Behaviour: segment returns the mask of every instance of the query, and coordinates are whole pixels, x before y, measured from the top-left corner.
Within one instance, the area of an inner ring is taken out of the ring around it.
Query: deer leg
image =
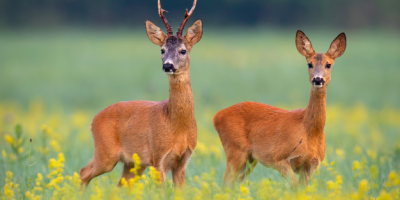
[[[180,159],[176,167],[172,169],[172,176],[175,187],[175,188],[179,188],[184,186],[185,180],[186,169],[188,161],[193,151],[188,149],[185,153]]]
[[[186,170],[186,164],[179,166],[176,168],[172,170],[172,175],[174,185],[175,183],[175,188],[183,187],[184,186]]]
[[[254,169],[257,163],[258,162],[251,157],[249,157],[247,161],[246,162],[246,163],[242,172],[239,176],[239,181],[242,181],[250,175],[250,174]]]
[[[120,187],[122,186],[121,182],[122,178],[125,178],[129,183],[129,179],[133,178],[137,175],[137,176],[141,176],[147,167],[146,166],[142,166],[137,170],[137,174],[132,173],[131,171],[130,173],[130,168],[131,170],[134,166],[135,165],[124,164],[123,169],[123,171],[121,179],[118,184],[119,188]]]
[[[311,167],[309,165],[305,164],[300,170],[299,175],[299,185],[303,186],[307,186],[309,183],[311,172]]]
[[[111,158],[107,156],[98,156],[101,154],[95,154],[93,160],[89,162],[89,163],[86,167],[82,168],[80,172],[81,178],[81,188],[82,190],[87,187],[87,186],[92,179],[98,176],[107,172],[109,172],[114,168],[118,161],[118,157],[111,157]]]
[[[227,163],[226,170],[224,176],[224,186],[229,187],[231,187],[241,173],[245,170],[247,157],[247,153],[245,152],[236,151],[227,156]]]
[[[290,184],[292,189],[296,189],[298,185],[298,181],[296,176],[291,167],[290,163],[286,160],[282,160],[278,162],[275,165],[276,168],[281,174]]]

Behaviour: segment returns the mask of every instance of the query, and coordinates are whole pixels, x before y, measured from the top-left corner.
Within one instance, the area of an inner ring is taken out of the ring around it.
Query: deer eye
[[[164,54],[165,52],[165,50],[163,48],[161,51],[161,54]]]
[[[183,55],[187,54],[186,53],[186,50],[181,50],[180,54],[181,53]]]
[[[314,67],[313,66],[312,63],[309,63],[308,65],[308,69],[309,67],[310,69]]]
[[[331,68],[331,64],[326,64],[326,68],[329,69]]]

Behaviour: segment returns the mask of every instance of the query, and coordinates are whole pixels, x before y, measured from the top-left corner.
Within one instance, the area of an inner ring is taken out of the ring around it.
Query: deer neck
[[[316,88],[312,87],[309,102],[307,108],[305,109],[303,121],[304,124],[309,136],[314,136],[319,135],[324,133],[324,129],[326,118],[326,86],[322,87],[324,88]]]
[[[189,72],[184,72],[184,73],[177,75],[168,76],[169,80],[169,100],[167,104],[167,116],[171,122],[173,126],[177,129],[185,129],[191,127],[194,119],[194,103]]]

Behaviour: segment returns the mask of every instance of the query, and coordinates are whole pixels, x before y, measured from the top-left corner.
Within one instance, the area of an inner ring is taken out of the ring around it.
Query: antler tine
[[[186,10],[185,17],[180,26],[178,29],[177,36],[181,37],[182,35],[183,30],[186,23],[189,18],[192,14],[196,6],[197,0],[194,0],[193,5],[190,11],[189,10],[189,14],[187,8]]]
[[[164,15],[163,14],[164,12],[168,12],[167,11],[161,8],[161,5],[160,0],[158,0],[158,8],[159,14],[164,23],[166,27],[168,36],[172,36],[173,34],[173,32],[171,26],[168,22],[168,21]]]

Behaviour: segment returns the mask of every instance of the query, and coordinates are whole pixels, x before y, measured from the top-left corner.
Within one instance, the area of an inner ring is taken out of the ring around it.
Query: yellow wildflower
[[[371,159],[375,160],[377,156],[375,151],[369,150],[367,150],[367,154]]]
[[[4,136],[5,141],[10,144],[14,144],[15,142],[14,138],[11,136],[7,134]]]
[[[388,180],[383,184],[387,187],[390,187],[400,185],[400,178],[398,177],[396,172],[395,171],[391,171],[388,176]]]
[[[193,180],[194,182],[199,184],[200,183],[201,183],[199,176],[196,175]]]
[[[58,174],[57,179],[56,179],[58,183],[62,183],[64,179],[62,175],[60,174]]]
[[[149,174],[151,179],[157,184],[161,184],[161,173],[158,171],[152,166],[149,169]]]
[[[229,200],[230,199],[230,195],[228,193],[225,193],[221,194],[215,194],[213,198],[215,200]]]
[[[335,183],[332,181],[327,181],[327,190],[329,191],[333,191],[331,190],[335,189]]]
[[[379,197],[376,198],[376,200],[391,200],[394,199],[390,196],[391,195],[385,192],[387,191],[382,190]]]
[[[7,200],[8,199],[12,199],[14,196],[14,191],[13,191],[11,186],[8,184],[6,184],[4,188],[4,194]]]
[[[23,153],[24,149],[21,147],[18,148],[18,153]]]
[[[3,158],[7,158],[7,154],[5,150],[2,150],[2,154]]]
[[[247,188],[242,182],[240,185],[240,191],[243,196],[248,196],[250,193],[249,188]]]
[[[37,174],[36,182],[40,182],[39,183],[43,180],[43,175],[40,173]]]
[[[13,173],[11,171],[7,171],[6,174],[6,178],[7,178],[11,181],[13,178]]]
[[[360,181],[359,186],[359,193],[361,194],[365,194],[369,189],[368,185],[368,181],[365,179],[364,179]]]
[[[132,158],[134,162],[135,165],[139,165],[140,167],[141,161],[141,160],[137,153],[134,153],[132,156]]]
[[[103,198],[103,194],[101,189],[96,185],[95,188],[95,192],[96,196],[92,195],[90,197],[91,200],[93,199],[96,200],[101,199]]]
[[[134,178],[129,179],[128,183],[129,187],[132,187],[130,188],[134,187],[135,183],[139,181],[138,180],[141,178],[139,176],[135,176]]]
[[[128,186],[127,180],[123,177],[124,178],[121,178],[120,182],[123,187],[127,188]]]
[[[397,177],[397,175],[395,171],[391,171],[389,174],[388,178],[390,179],[388,180],[395,181]]]
[[[56,160],[54,159],[50,159],[49,162],[49,168],[52,169],[56,167],[57,167],[58,164]]]
[[[78,188],[80,186],[81,182],[81,180],[79,174],[76,172],[74,172],[73,178],[73,182],[76,187]]]
[[[141,164],[140,158],[135,152],[132,156],[133,162],[134,162],[134,166],[131,170],[130,168],[130,172],[135,174],[136,176],[137,174],[137,172],[140,168],[140,162]]]
[[[361,165],[359,161],[353,161],[353,171],[357,171],[357,170],[361,169]]]
[[[55,152],[60,152],[61,149],[59,143],[55,140],[51,140],[50,143],[50,145]]]
[[[202,185],[202,192],[203,196],[207,196],[211,193],[209,185],[207,182],[203,182]]]
[[[51,135],[53,132],[53,130],[49,127],[46,125],[42,125],[42,131],[48,135]]]
[[[28,190],[25,194],[25,196],[29,199],[33,199],[34,198],[34,194],[33,194],[29,191]]]
[[[340,185],[343,183],[342,178],[340,175],[337,175],[336,178],[336,183]]]
[[[362,148],[358,145],[356,145],[353,151],[355,154],[361,154],[362,152]]]
[[[56,176],[58,172],[56,171],[52,171],[47,175],[48,178],[52,178],[55,174]]]
[[[343,159],[345,157],[344,152],[343,150],[338,148],[338,150],[337,148],[335,152],[337,156]]]

